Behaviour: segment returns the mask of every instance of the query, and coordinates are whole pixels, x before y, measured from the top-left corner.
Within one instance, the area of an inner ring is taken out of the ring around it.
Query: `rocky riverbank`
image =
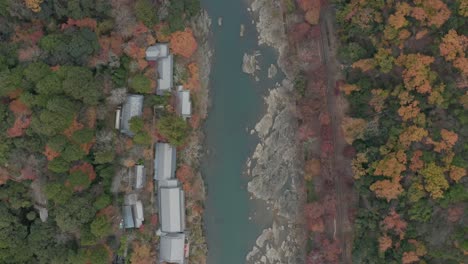
[[[298,125],[297,123],[293,79],[296,72],[287,58],[289,49],[280,6],[280,1],[272,0],[254,0],[251,9],[257,22],[256,27],[259,34],[259,45],[266,44],[276,49],[279,55],[278,62],[279,68],[286,74],[286,79],[271,90],[265,100],[267,107],[266,115],[256,124],[255,131],[260,139],[252,158],[248,162],[248,171],[251,179],[248,185],[248,191],[252,193],[255,198],[263,200],[267,209],[273,212],[272,226],[264,230],[257,240],[256,244],[246,258],[247,263],[286,263],[297,264],[304,263],[305,238],[302,223],[301,210],[305,195],[303,189],[302,171],[303,163],[296,135]]]
[[[293,87],[290,81],[286,80],[280,85],[271,90],[265,100],[268,107],[266,115],[256,125],[255,130],[260,140],[252,157],[251,161],[252,167],[249,171],[252,179],[248,184],[248,191],[252,193],[255,198],[264,200],[268,210],[272,210],[274,218],[272,227],[265,229],[258,239],[252,250],[247,257],[247,263],[303,263],[303,228],[299,223],[302,194],[300,190],[302,175],[300,169],[302,165],[296,140],[297,121],[295,117],[294,100],[292,94]]]
[[[202,176],[200,172],[200,165],[202,154],[202,148],[204,135],[202,130],[199,125],[195,124],[198,121],[192,120],[192,125],[193,129],[188,144],[184,149],[181,156],[181,163],[189,166],[193,171],[193,191],[186,193],[187,228],[189,229],[190,254],[189,263],[198,263],[202,264],[206,263],[207,246],[203,230],[203,223],[202,219],[203,213],[193,208],[203,208],[205,200],[205,187]],[[202,120],[206,118],[209,104],[209,77],[211,70],[211,64],[213,51],[209,41],[211,30],[211,20],[206,11],[202,10],[199,16],[192,20],[190,24],[199,47],[194,55],[195,62],[199,69],[199,73],[200,88],[192,90],[192,96],[195,103],[193,118]]]

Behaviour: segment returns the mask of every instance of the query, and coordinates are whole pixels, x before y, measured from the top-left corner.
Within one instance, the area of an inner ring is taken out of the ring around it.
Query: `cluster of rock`
[[[255,75],[256,70],[260,70],[260,68],[258,64],[257,57],[261,54],[259,53],[261,52],[257,51],[252,54],[250,54],[244,53],[243,59],[242,70],[243,72],[248,74],[251,75]]]
[[[290,61],[289,57],[291,56],[288,45],[288,37],[286,33],[285,24],[289,24],[291,22],[283,20],[280,0],[253,0],[250,11],[251,10],[257,21],[256,26],[258,33],[258,44],[261,45],[265,44],[273,48],[278,51],[278,65],[286,76],[287,78],[292,79],[297,71],[297,67]],[[285,17],[287,20],[292,19],[303,19],[292,16]]]
[[[296,135],[298,126],[295,112],[294,87],[292,82],[296,69],[290,67],[287,57],[289,52],[287,38],[279,0],[254,0],[251,9],[257,21],[256,27],[259,34],[259,45],[265,44],[274,48],[279,52],[278,65],[288,78],[271,90],[265,100],[267,107],[267,111],[264,117],[256,124],[255,131],[259,138],[259,142],[252,157],[248,162],[248,173],[252,177],[248,185],[248,190],[254,197],[265,201],[267,208],[273,212],[273,222],[271,227],[264,230],[257,240],[256,244],[246,258],[246,264],[278,264],[282,263],[297,264],[305,263],[305,237],[302,222],[301,208],[305,198],[302,188],[303,184],[302,168],[303,164]],[[276,75],[277,70],[274,66],[268,69],[268,77]]]
[[[283,81],[282,85],[272,89],[265,99],[267,106],[267,113],[258,123],[255,128],[260,140],[253,155],[249,172],[252,178],[248,185],[248,190],[256,198],[264,200],[275,214],[274,221],[272,227],[264,230],[261,236],[257,239],[256,244],[246,258],[247,263],[303,263],[302,255],[303,249],[303,227],[297,224],[300,217],[301,193],[298,189],[301,185],[302,174],[300,170],[302,166],[295,135],[297,128],[292,90],[293,85],[288,81]]]
[[[270,79],[275,77],[278,71],[276,66],[273,64],[272,63],[268,69],[268,78],[270,78]]]
[[[301,229],[291,225],[285,226],[279,226],[274,221],[273,227],[265,229],[257,239],[256,244],[246,258],[247,263],[261,264],[274,263],[304,263],[304,259],[296,248],[295,244],[302,243],[296,237],[300,235]]]

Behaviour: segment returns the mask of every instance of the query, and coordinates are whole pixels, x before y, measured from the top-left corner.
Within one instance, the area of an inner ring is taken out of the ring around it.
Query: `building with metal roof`
[[[155,61],[161,58],[164,58],[170,55],[169,45],[166,43],[158,43],[158,44],[148,47],[146,51],[146,60],[151,61]]]
[[[134,173],[135,171],[135,189],[139,189],[143,188],[146,182],[146,171],[144,165],[137,165],[133,168],[135,168]]]
[[[159,198],[159,211],[160,225],[161,232],[166,233],[177,233],[184,232],[185,228],[185,209],[184,192],[180,186],[175,187],[171,186],[159,186],[159,190],[158,194]]]
[[[160,263],[166,262],[167,263],[174,263],[181,264],[185,263],[185,233],[177,233],[175,234],[166,234],[161,237],[160,243],[160,247],[159,252],[160,250],[159,259]]]
[[[167,180],[162,180],[158,182],[159,186],[159,187],[170,188],[175,188],[180,186],[180,183],[178,179],[171,179]]]
[[[158,181],[163,180],[173,179],[175,177],[176,163],[176,148],[167,143],[156,143],[155,148],[154,172],[154,179]]]
[[[139,200],[137,194],[133,193],[132,194],[128,194],[124,196],[124,204],[122,208],[122,216],[125,229],[126,228],[140,228],[144,221],[144,214],[142,202]]]
[[[150,47],[146,51],[146,59],[149,61],[158,61],[158,74],[159,76],[157,82],[157,94],[160,95],[164,94],[166,92],[170,91],[173,86],[173,56],[169,50],[169,45],[166,43],[159,43],[155,45]]]
[[[183,86],[178,86],[177,89],[177,111],[180,116],[185,119],[190,118],[191,116],[191,106],[190,91],[186,89],[183,88]]]
[[[135,228],[135,225],[133,216],[132,207],[129,205],[124,205],[123,207],[122,214],[124,226],[124,228]]]
[[[166,92],[170,91],[173,85],[173,56],[172,54],[168,56],[168,57],[160,59],[158,62],[158,71],[159,77],[157,81],[157,93],[158,95],[162,95]]]
[[[129,95],[128,95],[124,104],[122,108],[121,114],[120,131],[124,134],[128,135],[129,136],[133,136],[134,134],[130,129],[130,120],[134,117],[138,117],[142,115],[143,105],[143,103],[144,95],[131,94]]]
[[[144,215],[142,203],[139,199],[132,207],[133,215],[134,217],[135,227],[138,228],[143,224],[144,219]]]

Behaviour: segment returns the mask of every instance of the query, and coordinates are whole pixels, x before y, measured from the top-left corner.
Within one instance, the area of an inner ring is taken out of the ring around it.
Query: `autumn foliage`
[[[402,258],[402,263],[405,264],[415,263],[415,262],[419,261],[419,257],[417,256],[416,252],[412,251],[408,252],[404,252]]]
[[[77,119],[77,117],[76,116],[73,120],[72,124],[63,132],[64,135],[71,139],[72,135],[77,131],[83,128],[84,126],[84,125],[80,123]]]
[[[451,12],[447,6],[443,1],[439,0],[414,0],[415,5],[417,6],[412,9],[411,16],[420,21],[424,25],[432,26],[441,27],[450,16]]]
[[[131,263],[137,264],[141,264],[152,263],[155,258],[155,254],[153,251],[151,246],[147,244],[140,242],[134,242],[133,245],[133,253],[131,256],[131,260],[130,258]]]
[[[45,148],[44,152],[43,153],[46,157],[48,161],[50,161],[60,156],[60,153],[53,150],[53,149],[46,145]]]
[[[414,90],[414,89],[420,93],[430,93],[432,90],[432,85],[434,73],[430,69],[430,65],[434,62],[434,58],[429,56],[423,55],[418,53],[416,54],[400,55],[397,59],[397,64],[405,68],[403,72],[403,79],[405,86],[408,90]]]
[[[184,88],[192,90],[196,90],[200,88],[201,84],[200,82],[199,69],[198,65],[196,63],[192,62],[193,63],[188,64],[187,69],[188,69],[189,77],[186,83],[184,83]]]
[[[452,29],[442,38],[442,42],[439,47],[441,55],[445,57],[446,60],[452,62],[455,68],[459,69],[465,76],[468,75],[468,59],[465,52],[468,48],[468,37],[464,35],[459,35],[456,31]]]
[[[23,135],[24,134],[24,130],[28,128],[31,122],[31,112],[29,108],[19,99],[15,99],[17,100],[12,101],[9,106],[10,110],[14,113],[15,119],[15,121],[12,127],[7,130],[7,133],[8,137],[19,137]]]
[[[178,31],[171,34],[170,39],[170,47],[172,52],[177,55],[180,55],[186,58],[190,58],[195,52],[198,46],[198,45],[194,37],[192,30],[188,28],[187,28],[183,31]]]
[[[96,20],[91,18],[87,18],[79,19],[76,20],[72,18],[68,18],[67,22],[61,25],[61,30],[64,30],[70,27],[75,26],[80,28],[85,27],[92,29],[93,31],[96,30],[97,24]]]
[[[307,221],[307,225],[309,230],[313,232],[323,232],[325,227],[324,224],[323,219],[322,217],[325,211],[323,205],[317,202],[316,202],[305,205],[304,211]]]
[[[187,165],[184,164],[179,167],[176,173],[176,177],[180,180],[183,186],[184,191],[189,192],[191,191],[192,187],[192,182],[194,177],[194,173],[192,169],[192,168]]]
[[[464,168],[459,167],[455,166],[451,166],[449,174],[451,179],[456,182],[459,182],[462,178],[466,176],[466,169]]]
[[[92,181],[96,178],[96,172],[94,171],[94,167],[89,163],[81,163],[83,164],[76,165],[70,169],[70,173],[77,171],[80,171],[84,173],[88,176],[89,180]]]
[[[392,240],[389,236],[385,235],[379,238],[379,250],[380,252],[384,252],[388,250],[388,249],[392,247]]]
[[[468,101],[468,60],[466,52],[468,48],[465,22],[468,9],[468,1],[419,0],[405,1],[366,1],[352,0],[340,3],[336,17],[339,25],[338,32],[341,44],[342,66],[346,74],[345,83],[340,89],[348,100],[350,118],[366,120],[367,128],[351,145],[357,150],[351,164],[358,192],[366,205],[359,209],[356,223],[359,236],[354,238],[353,263],[374,263],[379,258],[389,263],[422,263],[429,260],[444,263],[451,258],[463,263],[462,258],[455,257],[466,253],[460,246],[465,239],[455,239],[460,229],[458,217],[466,206],[466,188],[467,162],[466,133]],[[445,256],[425,258],[425,245],[432,248],[443,249]],[[441,229],[447,235],[434,243],[434,235]],[[372,218],[373,212],[378,212],[379,217],[384,211],[388,215],[382,219]],[[411,231],[411,239],[405,239],[406,228]],[[446,217],[454,222],[441,224]],[[374,254],[369,251],[369,244],[377,245],[372,248]],[[381,199],[388,203],[377,202],[372,199]]]
[[[319,21],[321,2],[320,0],[297,0],[298,4],[301,10],[305,12],[305,13],[304,17],[307,22],[312,25],[317,25]]]
[[[407,222],[403,220],[399,214],[394,210],[392,210],[384,219],[382,222],[383,230],[387,231],[391,231],[395,233],[400,239],[404,239],[405,233],[407,226]]]
[[[36,13],[41,11],[41,9],[40,4],[44,1],[42,0],[25,0],[26,7],[30,9],[34,12],[36,12]]]
[[[321,245],[322,249],[321,251],[316,251],[314,250],[309,253],[306,260],[306,264],[320,264],[324,263],[333,264],[338,264],[341,252],[340,243],[338,240],[331,240],[322,235],[317,236],[313,243]]]
[[[458,136],[455,132],[447,130],[448,129],[442,129],[440,133],[442,139],[439,141],[435,141],[431,139],[428,139],[428,143],[434,145],[434,151],[439,152],[439,153],[445,150],[445,151],[450,149],[455,145],[458,140]]]

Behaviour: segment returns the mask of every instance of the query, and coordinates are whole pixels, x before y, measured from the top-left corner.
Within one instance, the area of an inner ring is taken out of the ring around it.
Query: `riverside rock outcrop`
[[[258,34],[258,44],[261,45],[265,44],[273,48],[278,51],[278,65],[286,76],[288,79],[293,79],[298,67],[288,58],[291,56],[288,45],[288,38],[286,32],[285,22],[289,22],[283,20],[280,0],[253,0],[251,6],[251,10],[256,22],[256,27]],[[287,17],[286,20],[291,19],[295,20],[299,18],[292,17],[294,18]]]
[[[257,58],[257,57],[261,54],[257,51],[252,54],[249,54],[245,53],[243,57],[242,71],[245,73],[252,75],[254,75],[256,71],[260,69],[258,65]]]
[[[299,177],[299,172],[297,171],[298,163],[296,142],[294,142],[295,134],[297,126],[294,114],[294,104],[290,95],[285,87],[281,86],[272,90],[265,100],[268,106],[267,113],[260,121],[255,128],[260,140],[253,155],[254,166],[251,172],[252,179],[248,184],[248,190],[258,198],[264,200],[277,199],[280,195],[287,181]]]
[[[259,45],[266,44],[277,50],[279,54],[277,66],[288,78],[273,88],[265,98],[267,109],[264,116],[255,127],[259,140],[248,166],[251,179],[248,184],[248,191],[256,198],[265,201],[265,207],[273,213],[272,226],[264,230],[257,240],[256,244],[246,258],[246,264],[305,264],[305,238],[301,212],[305,197],[303,189],[303,162],[296,133],[298,128],[294,95],[294,86],[292,82],[298,67],[288,59],[289,49],[279,0],[254,0],[251,7],[252,13],[257,22],[256,27],[259,34]]]
[[[295,106],[292,94],[292,83],[284,80],[281,85],[271,90],[265,100],[267,107],[266,115],[256,125],[255,130],[260,140],[252,157],[251,180],[248,184],[248,191],[252,193],[255,198],[261,199],[272,205],[270,209],[276,214],[272,227],[265,229],[256,241],[256,245],[246,258],[247,263],[303,263],[302,254],[303,228],[296,223],[300,217],[301,197],[302,192],[298,191],[302,177],[302,173],[300,169],[302,166],[296,141],[297,121],[295,117]]]

